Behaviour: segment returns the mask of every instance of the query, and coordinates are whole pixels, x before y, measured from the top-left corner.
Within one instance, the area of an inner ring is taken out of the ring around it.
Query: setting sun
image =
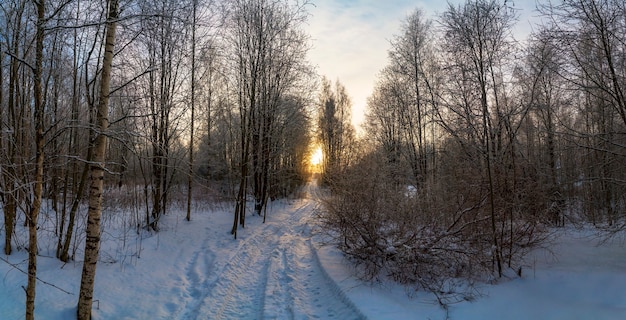
[[[322,148],[319,146],[317,146],[314,150],[311,155],[310,162],[311,166],[317,166],[321,165],[323,159],[323,155]]]

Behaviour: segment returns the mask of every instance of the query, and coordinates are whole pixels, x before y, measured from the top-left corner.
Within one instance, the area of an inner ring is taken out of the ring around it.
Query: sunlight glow
[[[311,155],[310,161],[310,165],[313,166],[317,166],[321,165],[323,158],[323,154],[321,146],[317,146],[314,150]]]

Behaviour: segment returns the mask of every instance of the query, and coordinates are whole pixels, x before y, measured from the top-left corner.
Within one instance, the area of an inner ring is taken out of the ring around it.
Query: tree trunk
[[[83,266],[77,311],[77,319],[90,319],[92,306],[94,283],[100,243],[100,224],[102,205],[102,197],[104,174],[104,169],[107,138],[105,133],[108,127],[108,107],[110,87],[111,68],[115,43],[116,21],[118,17],[118,0],[110,0],[108,10],[104,53],[100,86],[100,92],[95,125],[96,137],[92,146],[93,150],[90,162],[90,178],[89,203],[85,250],[85,260]]]
[[[12,251],[11,244],[11,238],[15,229],[18,203],[17,176],[16,159],[17,153],[16,146],[19,145],[19,127],[16,109],[18,105],[19,71],[19,60],[13,57],[19,57],[19,36],[20,32],[14,32],[11,47],[7,48],[7,52],[12,51],[14,56],[10,59],[9,70],[8,97],[7,105],[8,109],[7,120],[6,120],[9,125],[7,129],[7,136],[6,146],[3,140],[2,146],[8,155],[8,163],[6,167],[3,171],[5,192],[3,210],[5,227],[5,254],[9,255]],[[15,30],[21,30],[22,13],[25,8],[23,3],[17,14]],[[4,138],[4,131],[1,132]],[[5,108],[1,104],[0,108]]]
[[[190,222],[191,216],[191,204],[192,198],[193,176],[193,168],[194,128],[195,104],[195,69],[196,65],[195,61],[196,39],[196,14],[197,0],[193,0],[192,22],[191,65],[191,112],[190,131],[189,154],[188,188],[187,201],[187,211],[186,220]]]
[[[78,188],[74,197],[71,209],[70,208],[69,220],[62,248],[59,255],[59,259],[64,262],[69,262],[69,248],[70,246],[75,223],[75,219],[78,208],[83,195],[88,174],[89,164],[85,164],[81,176]],[[91,157],[91,149],[88,155],[88,159],[92,158]]]
[[[28,217],[29,244],[28,275],[28,282],[26,292],[26,320],[34,319],[35,298],[36,288],[37,256],[37,231],[38,217],[41,206],[43,189],[44,159],[44,102],[42,88],[43,48],[45,16],[45,4],[44,0],[40,0],[39,2],[35,1],[37,12],[37,22],[34,77],[34,105],[36,156],[36,166],[34,180],[34,190],[32,207]]]
[[[83,168],[79,181],[78,168],[78,161],[72,161],[65,173],[65,185],[63,189],[63,202],[62,215],[59,230],[59,237],[57,249],[57,256],[61,261],[66,262],[69,260],[69,249],[74,231],[75,217],[81,200],[83,196],[89,169],[89,164],[83,164]],[[68,153],[75,156],[80,156],[78,151],[80,135],[77,127],[79,120],[79,92],[78,81],[79,77],[78,73],[79,69],[78,64],[78,37],[77,30],[73,31],[73,51],[72,64],[73,68],[72,77],[72,91],[70,127]],[[67,231],[64,232],[65,223],[67,216],[67,209],[68,191],[70,184],[70,180],[72,189],[71,195],[73,198],[69,214],[69,219],[67,227]],[[78,22],[80,13],[80,1],[77,5],[76,21]],[[91,156],[87,154],[87,160]],[[92,138],[90,133],[89,141]]]

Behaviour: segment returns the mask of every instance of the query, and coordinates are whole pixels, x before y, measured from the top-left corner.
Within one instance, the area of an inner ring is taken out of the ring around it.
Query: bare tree
[[[188,39],[185,30],[187,26],[188,3],[184,3],[172,1],[158,1],[151,3],[144,3],[139,7],[142,15],[146,15],[146,19],[141,19],[142,29],[140,36],[140,51],[144,49],[147,54],[140,62],[147,71],[147,77],[143,81],[142,89],[145,95],[143,100],[145,108],[143,115],[148,115],[141,119],[142,125],[145,129],[144,138],[150,145],[150,149],[145,149],[146,156],[149,160],[150,175],[144,177],[146,184],[146,191],[151,193],[151,207],[145,223],[154,230],[158,230],[158,222],[167,209],[170,189],[174,183],[176,174],[180,171],[178,166],[183,160],[183,147],[180,143],[183,132],[182,127],[183,116],[187,109],[183,106],[184,94],[182,88],[184,82],[185,60],[184,53]]]
[[[229,77],[225,69],[226,62],[216,41],[212,41],[207,44],[207,48],[201,51],[200,61],[199,65],[205,67],[198,80],[200,99],[206,121],[203,137],[203,143],[199,145],[199,153],[203,154],[198,157],[198,169],[207,180],[220,185],[220,190],[225,191],[224,184],[233,184],[232,177],[234,175],[237,144],[236,131],[238,126],[233,113],[235,108],[230,89]],[[230,196],[229,192],[223,192]]]
[[[305,8],[307,3],[296,3],[265,0],[242,0],[236,2],[229,18],[227,41],[234,58],[232,70],[234,78],[239,117],[239,182],[232,233],[236,238],[236,232],[239,224],[245,227],[246,204],[248,183],[251,175],[255,200],[255,210],[259,215],[267,200],[272,158],[273,135],[277,124],[278,109],[285,96],[300,86],[310,70],[304,61],[307,48],[306,37],[300,29],[300,25],[306,18]]]
[[[71,72],[72,85],[71,90],[70,114],[66,126],[61,126],[58,134],[53,134],[58,139],[66,142],[66,152],[60,154],[61,160],[68,165],[63,166],[65,170],[63,181],[61,201],[61,214],[58,220],[58,232],[57,257],[62,261],[67,262],[70,258],[70,248],[74,237],[77,214],[84,196],[89,177],[89,165],[83,160],[90,159],[90,153],[89,142],[80,138],[86,136],[91,140],[94,132],[81,128],[81,124],[89,121],[89,116],[95,108],[96,91],[89,88],[96,84],[97,71],[89,72],[99,66],[91,67],[92,59],[99,59],[100,52],[95,52],[95,48],[100,42],[100,27],[92,29],[86,28],[74,28],[71,34],[72,43]],[[89,7],[84,8],[79,1],[75,7],[68,8],[75,13],[73,19],[76,27],[87,22],[91,16],[85,14]],[[86,112],[82,112],[81,106],[86,104]],[[91,43],[85,40],[93,36]],[[67,138],[61,134],[67,130]]]
[[[33,84],[34,90],[34,112],[35,134],[36,156],[33,193],[33,203],[28,217],[29,237],[28,282],[26,293],[26,319],[34,319],[35,297],[37,274],[37,263],[38,245],[37,240],[38,218],[41,207],[43,191],[44,169],[44,112],[45,106],[42,88],[43,58],[43,49],[45,25],[45,4],[44,0],[34,1],[37,11],[36,35],[35,40],[35,60]]]
[[[407,147],[406,156],[414,177],[416,185],[422,185],[428,172],[428,157],[433,158],[432,147],[427,146],[428,125],[434,125],[432,109],[436,100],[434,89],[435,82],[434,78],[436,66],[432,46],[434,42],[432,38],[431,22],[423,17],[423,13],[417,9],[407,18],[402,27],[402,34],[392,41],[392,48],[389,53],[391,64],[388,68],[388,72],[394,73],[395,82],[399,85],[403,83],[407,90],[398,90],[396,94],[406,94],[402,99],[407,103],[406,107],[397,109],[402,123],[402,135]],[[430,145],[434,142],[431,136]]]
[[[306,181],[308,173],[304,164],[307,156],[307,150],[311,144],[312,137],[310,109],[309,107],[310,99],[300,96],[286,96],[280,103],[276,122],[275,131],[272,135],[271,158],[271,166],[269,169],[273,174],[269,177],[269,181],[267,187],[267,196],[273,199],[288,196]],[[266,207],[264,207],[264,222],[266,215]],[[263,205],[267,206],[267,202]]]
[[[560,151],[559,123],[567,122],[561,111],[571,104],[571,97],[566,93],[570,88],[560,75],[561,69],[564,64],[564,57],[553,38],[551,29],[540,29],[537,33],[533,34],[529,40],[525,65],[517,70],[518,86],[521,90],[521,96],[525,98],[521,103],[530,106],[527,110],[528,116],[520,123],[522,134],[525,135],[526,145],[523,152],[530,166],[536,168],[537,176],[532,177],[539,182],[539,186],[545,196],[554,224],[562,223],[563,203],[565,199],[563,188],[568,184],[563,184],[564,175],[559,162],[564,161]]]
[[[525,97],[538,88],[525,88],[529,79],[541,79],[536,75],[521,79],[521,72],[512,57],[516,49],[510,31],[515,18],[514,10],[504,2],[479,0],[448,8],[441,17],[442,29],[432,29],[418,16],[411,16],[393,43],[389,58],[390,64],[381,72],[374,92],[368,101],[366,138],[371,147],[329,185],[333,193],[327,200],[324,221],[334,234],[341,249],[357,261],[366,277],[378,277],[383,269],[397,280],[435,293],[444,306],[468,293],[458,296],[454,279],[464,278],[470,280],[501,277],[506,267],[515,268],[530,248],[544,240],[543,225],[549,203],[542,193],[548,188],[535,182],[534,167],[521,153],[529,148],[519,134],[537,124],[529,117],[537,100]]]
[[[108,4],[105,41],[99,95],[99,101],[93,130],[95,131],[96,136],[92,146],[92,151],[90,161],[90,175],[89,206],[85,247],[85,260],[83,266],[77,312],[77,319],[91,319],[94,283],[100,244],[100,222],[102,211],[102,193],[103,193],[107,138],[106,133],[108,126],[108,108],[110,89],[111,69],[115,45],[116,27],[118,16],[118,0],[110,0]]]
[[[325,180],[345,168],[349,164],[350,150],[350,146],[353,142],[355,138],[355,134],[354,129],[351,123],[351,109],[352,105],[346,90],[342,83],[337,80],[334,84],[324,77],[322,81],[317,103],[318,111],[318,122],[317,126],[318,132],[318,139],[322,145],[323,155],[323,169]]]
[[[191,29],[192,27],[191,46],[191,94],[190,100],[191,104],[191,113],[189,145],[189,163],[188,178],[187,201],[187,211],[186,220],[191,221],[191,208],[193,176],[193,168],[194,160],[193,156],[194,152],[194,132],[195,104],[196,100],[195,96],[196,80],[196,32],[197,24],[196,20],[197,10],[197,0],[194,0],[192,4],[192,22]]]
[[[578,170],[573,170],[570,182],[580,184],[579,190],[583,192],[583,209],[594,224],[606,222],[612,229],[619,230],[623,229],[624,223],[615,224],[623,218],[624,189],[626,190],[624,170],[624,137],[621,133],[626,126],[626,107],[624,78],[626,74],[623,56],[626,27],[623,22],[626,6],[619,1],[605,0],[566,0],[556,5],[542,5],[538,8],[550,22],[551,26],[549,36],[555,42],[564,58],[563,66],[559,70],[559,75],[569,83],[579,94],[577,104],[579,106],[577,119],[568,126],[566,140],[581,151],[576,158]]]
[[[476,136],[480,137],[482,148],[480,152],[484,161],[484,176],[487,180],[492,239],[492,244],[495,249],[494,258],[498,275],[502,276],[502,253],[496,224],[498,220],[496,205],[494,163],[500,155],[499,146],[504,123],[501,101],[502,93],[497,90],[501,89],[496,81],[495,73],[500,60],[506,52],[511,26],[515,19],[514,13],[510,7],[495,0],[467,1],[464,5],[457,7],[450,5],[442,17],[442,22],[445,29],[446,48],[459,59],[453,66],[475,83],[475,89],[478,95],[477,104],[478,108],[472,111],[481,116],[481,122],[472,125],[476,130]]]
[[[20,70],[24,67],[20,60],[25,53],[21,42],[26,40],[21,37],[25,12],[27,8],[27,1],[14,2],[12,6],[2,7],[4,19],[6,24],[4,38],[6,52],[9,56],[6,107],[2,106],[4,117],[0,121],[7,124],[0,133],[2,137],[3,158],[2,175],[2,194],[5,231],[5,245],[4,250],[5,254],[11,254],[12,250],[11,239],[16,224],[18,209],[21,205],[22,195],[24,193],[23,182],[21,178],[23,169],[21,165],[20,157],[26,153],[17,147],[25,143],[23,131],[29,130],[28,126],[23,126],[24,109],[21,96],[26,94],[21,87]]]
[[[403,95],[398,95],[401,91],[393,75],[395,74],[384,69],[381,73],[373,93],[369,97],[367,103],[367,134],[374,138],[375,143],[381,147],[389,165],[390,170],[393,170],[393,176],[397,177],[399,183],[404,182],[402,178],[404,174],[402,159],[404,141],[402,132],[404,128],[401,123],[398,109],[406,106],[406,102]]]

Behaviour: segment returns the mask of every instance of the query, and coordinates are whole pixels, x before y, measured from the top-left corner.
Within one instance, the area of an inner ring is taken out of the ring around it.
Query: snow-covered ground
[[[352,275],[352,267],[334,247],[320,244],[320,236],[315,235],[315,214],[319,207],[317,186],[310,184],[303,193],[303,199],[277,201],[270,205],[267,222],[262,225],[262,218],[252,215],[247,216],[245,229],[239,229],[238,240],[233,240],[229,233],[233,215],[230,210],[195,210],[191,222],[184,221],[184,212],[172,212],[163,218],[161,232],[138,237],[130,227],[126,232],[105,230],[103,249],[96,279],[94,319],[443,319],[447,315],[427,293],[418,293],[409,298],[403,287],[387,282],[372,284],[361,282]],[[479,287],[484,296],[474,301],[452,305],[448,315],[453,319],[626,319],[626,249],[621,242],[613,242],[597,247],[591,232],[570,230],[554,238],[553,255],[545,251],[536,251],[529,259],[522,277]],[[37,287],[36,316],[40,319],[71,319],[74,315],[82,266],[80,261],[65,264],[55,259],[52,245],[41,245],[38,276],[49,285],[39,282]],[[0,319],[22,319],[24,312],[24,290],[27,276],[0,260]],[[26,253],[21,251],[5,258],[22,270],[26,269]]]

